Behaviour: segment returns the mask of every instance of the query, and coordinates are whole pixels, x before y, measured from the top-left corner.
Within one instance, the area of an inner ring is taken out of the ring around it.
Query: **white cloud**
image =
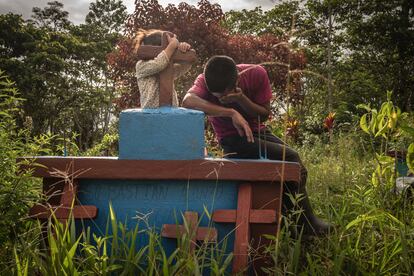
[[[47,6],[47,3],[54,0],[29,0],[31,1],[23,0],[0,0],[0,14],[3,14],[11,12],[13,13],[20,14],[26,19],[31,18],[32,12],[33,7],[43,8]],[[63,9],[69,12],[69,18],[72,22],[79,23],[83,22],[87,13],[89,8],[89,4],[94,1],[84,0],[60,0],[59,2],[63,3],[64,5]]]
[[[37,7],[44,8],[50,0],[0,0],[0,14],[4,14],[10,12],[20,14],[26,19],[31,17],[33,7]],[[211,0],[212,3],[217,3],[221,5],[223,11],[248,9],[252,9],[260,5],[265,10],[272,8],[275,4],[275,0],[256,0],[252,1],[246,0],[229,1],[223,0]],[[60,0],[59,2],[64,3],[64,10],[69,11],[69,19],[76,24],[84,22],[85,17],[88,11],[90,2],[96,2],[93,0]],[[181,2],[186,2],[192,5],[197,5],[198,0],[183,1],[175,0],[159,0],[159,3],[163,6],[170,4],[178,5]],[[127,7],[128,13],[132,13],[135,7],[134,0],[123,0],[124,5]]]

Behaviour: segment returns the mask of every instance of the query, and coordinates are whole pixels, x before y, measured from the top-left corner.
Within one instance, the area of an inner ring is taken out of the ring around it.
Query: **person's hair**
[[[237,66],[232,58],[224,55],[217,55],[210,58],[207,62],[205,66],[204,71],[205,80],[207,87],[210,92],[218,93],[222,93],[229,89],[235,88],[238,76]]]
[[[133,42],[134,44],[134,52],[137,53],[140,46],[141,45],[147,45],[160,46],[161,44],[163,31],[155,29],[145,30],[140,28],[137,32]]]

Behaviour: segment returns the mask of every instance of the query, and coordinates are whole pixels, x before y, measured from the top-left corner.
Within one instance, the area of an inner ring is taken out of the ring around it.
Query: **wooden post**
[[[54,205],[57,203],[45,204],[38,204],[32,207],[29,213],[30,217],[40,219],[45,219],[49,218],[53,214],[62,223],[66,223],[68,219],[71,212],[75,219],[94,219],[97,215],[97,209],[95,206],[77,205],[75,201],[78,190],[78,180],[74,178],[73,182],[65,181],[58,205]],[[44,192],[46,193],[49,188],[48,185],[44,185]],[[45,179],[45,184],[49,184],[52,182]],[[59,181],[56,177],[54,180]],[[56,197],[56,194],[52,196],[52,197]],[[55,183],[51,184],[55,186]],[[72,207],[72,202],[74,204]]]
[[[252,183],[244,183],[239,185],[237,210],[216,210],[213,214],[213,221],[220,223],[236,223],[234,250],[233,273],[239,273],[246,270],[248,266],[248,253],[250,238],[250,223],[278,223],[278,213],[274,210],[256,210],[252,209]]]

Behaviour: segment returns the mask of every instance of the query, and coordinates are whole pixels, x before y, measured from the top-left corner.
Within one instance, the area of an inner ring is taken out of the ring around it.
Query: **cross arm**
[[[252,223],[276,223],[278,220],[278,214],[276,210],[266,209],[251,209],[249,213],[249,222]],[[236,222],[237,212],[236,210],[215,210],[213,214],[212,218],[214,222],[223,223],[234,223]]]
[[[179,236],[183,236],[187,231],[185,227],[186,226],[181,225],[169,224],[163,224],[161,233],[162,237],[171,238],[178,238]],[[217,240],[217,230],[214,228],[202,227],[198,227],[196,230],[196,237],[195,235],[196,240],[212,242],[216,242]]]
[[[176,50],[171,59],[173,62],[178,63],[191,63],[196,62],[197,58],[195,50],[190,50],[186,52],[182,52],[178,50]],[[139,48],[138,53],[138,58],[141,59],[151,59],[157,56],[164,48],[161,46],[155,46],[143,45]]]

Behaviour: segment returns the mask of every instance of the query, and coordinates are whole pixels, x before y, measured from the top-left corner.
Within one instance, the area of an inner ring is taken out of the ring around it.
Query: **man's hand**
[[[178,49],[182,52],[186,52],[191,49],[191,45],[185,42],[180,42],[178,46]]]
[[[232,122],[234,126],[237,130],[240,136],[246,136],[247,140],[247,141],[252,143],[254,142],[254,138],[250,127],[248,123],[239,112],[235,111],[234,110],[234,114],[231,116]]]
[[[237,103],[241,100],[244,95],[241,89],[240,88],[236,88],[231,92],[220,97],[219,96],[219,101],[223,104]]]
[[[248,123],[241,114],[237,111],[231,108],[227,108],[219,105],[214,104],[199,97],[190,91],[185,96],[183,102],[183,107],[190,108],[203,111],[209,116],[222,117],[232,118],[232,123],[235,128],[240,136],[246,136],[248,142],[254,142],[254,138],[250,127]]]

